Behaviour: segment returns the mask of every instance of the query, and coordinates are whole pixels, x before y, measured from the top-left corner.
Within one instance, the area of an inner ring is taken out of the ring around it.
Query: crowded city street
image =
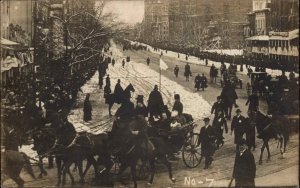
[[[157,187],[161,188],[184,187],[299,187],[299,0],[106,0],[2,0],[1,6],[1,187],[35,187],[76,187],[80,188],[117,187]]]

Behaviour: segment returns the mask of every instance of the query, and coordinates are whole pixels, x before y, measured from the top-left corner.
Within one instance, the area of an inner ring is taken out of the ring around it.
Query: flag
[[[161,59],[160,60],[160,69],[165,70],[169,69],[168,68],[167,64]]]

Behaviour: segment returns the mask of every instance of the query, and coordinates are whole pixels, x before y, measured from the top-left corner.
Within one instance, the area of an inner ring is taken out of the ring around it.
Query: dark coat
[[[201,155],[207,157],[209,157],[213,155],[215,151],[215,147],[214,143],[215,139],[215,135],[213,127],[209,125],[206,129],[205,126],[201,128],[198,143],[200,144],[201,142]]]
[[[173,106],[172,111],[174,111],[174,110],[178,111],[178,115],[182,115],[183,111],[183,105],[180,101],[176,100]]]
[[[195,78],[195,88],[199,89],[201,86],[202,77],[199,75],[198,74]]]
[[[223,102],[215,102],[212,107],[211,111],[211,115],[213,112],[215,115],[219,113],[220,111],[224,111],[224,107],[225,109],[224,104]]]
[[[122,101],[123,93],[124,91],[122,87],[119,83],[117,83],[114,90],[114,93],[116,100],[117,103],[121,103]]]
[[[162,96],[160,92],[156,90],[154,90],[150,93],[148,101],[148,108],[150,113],[154,115],[160,115],[162,110],[164,106],[164,104]]]
[[[255,145],[255,123],[253,120],[252,122],[250,118],[246,118],[246,140],[247,146],[252,147],[256,146]]]
[[[190,76],[191,74],[190,65],[185,65],[185,69],[184,76]]]
[[[179,71],[179,67],[175,67],[174,70],[174,74],[177,75]]]
[[[148,109],[143,103],[143,106],[141,107],[137,105],[135,109],[135,115],[141,115],[145,117],[149,116],[148,115]]]
[[[231,131],[234,131],[234,143],[237,144],[242,140],[243,136],[244,132],[245,134],[246,128],[246,121],[245,116],[244,118],[241,114],[239,117],[235,116],[233,117],[231,125]]]
[[[110,78],[108,77],[106,77],[106,85],[110,85],[109,86],[111,85]]]
[[[85,100],[84,102],[84,106],[83,110],[84,114],[84,118],[83,116],[84,121],[88,121],[92,120],[92,106],[89,100]]]
[[[248,110],[251,111],[257,111],[258,109],[259,104],[259,100],[258,96],[254,95],[250,95],[248,98],[247,103],[246,101],[246,105],[249,105]]]
[[[253,154],[248,150],[246,150],[240,157],[240,154],[236,156],[233,172],[233,178],[235,178],[236,182],[236,186],[241,186],[254,187],[254,181],[256,174],[256,169],[255,160]]]
[[[202,76],[201,79],[201,88],[207,88],[207,78],[204,76]]]
[[[238,99],[238,97],[236,93],[235,88],[230,84],[226,84],[222,90],[221,95],[220,95],[225,104],[229,106],[234,104],[236,99]]]

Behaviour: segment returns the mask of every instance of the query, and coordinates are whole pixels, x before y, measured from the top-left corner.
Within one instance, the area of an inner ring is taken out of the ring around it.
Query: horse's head
[[[131,83],[127,86],[126,90],[128,88],[129,91],[134,92],[135,92],[135,89]]]
[[[34,143],[33,141],[34,147],[34,149],[38,151],[37,152],[41,153],[45,153],[50,151],[52,147],[53,148],[54,148],[57,142],[57,138],[53,132],[52,134],[52,131],[44,129],[41,129],[36,131],[33,137]]]

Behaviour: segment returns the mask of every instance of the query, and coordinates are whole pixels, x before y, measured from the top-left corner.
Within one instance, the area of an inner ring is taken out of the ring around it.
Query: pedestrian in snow
[[[206,57],[205,61],[205,65],[208,66],[208,59]]]
[[[199,137],[198,144],[199,146],[201,143],[201,160],[204,156],[205,158],[205,165],[204,169],[208,169],[208,167],[212,164],[213,158],[212,158],[216,148],[215,144],[215,134],[214,130],[210,124],[210,119],[208,118],[204,118],[204,120],[205,126],[201,128]]]
[[[180,54],[178,52],[178,58],[180,58]]]
[[[216,142],[217,148],[218,150],[220,143],[223,147],[224,142],[223,139],[224,141],[223,133],[225,128],[225,132],[228,133],[227,121],[224,115],[223,111],[217,111],[219,112],[215,115],[212,125],[213,129],[214,128],[216,136]]]
[[[177,64],[174,69],[174,73],[176,77],[177,78],[178,78],[179,68]]]
[[[112,66],[116,65],[115,64],[115,59],[112,59]]]
[[[163,99],[161,94],[158,90],[158,86],[156,84],[154,87],[154,90],[150,93],[148,101],[148,110],[149,108],[150,117],[153,118],[153,116],[160,116],[162,111],[164,107],[164,104]]]
[[[122,62],[122,66],[124,69],[125,65],[125,59],[123,59]]]
[[[148,56],[147,60],[147,64],[149,67],[150,62],[150,58]]]
[[[223,112],[225,111],[224,106],[224,104],[220,96],[217,97],[217,102],[214,103],[211,109],[211,114],[214,114],[216,116],[218,114],[220,113],[218,112]]]
[[[106,78],[106,85],[110,86],[111,84],[109,74],[108,74]]]
[[[203,72],[201,79],[201,87],[204,92],[204,89],[208,87],[207,84],[207,79],[205,75],[204,74]]]
[[[240,146],[238,154],[236,155],[233,172],[233,177],[235,180],[235,187],[255,187],[255,186],[256,166],[254,157],[250,150],[247,149],[246,140],[242,139],[239,144]]]
[[[99,88],[102,89],[103,85],[103,78],[99,73]]]
[[[249,96],[247,101],[245,105],[247,106],[248,104],[248,112],[257,112],[258,110],[259,104],[259,100],[256,90],[254,93]]]
[[[86,99],[85,97],[83,112],[84,112],[84,116],[83,118],[85,122],[87,122],[91,120],[92,120],[92,106],[89,100],[90,96],[89,92],[87,95],[86,93]]]
[[[237,109],[236,112],[237,115],[233,117],[233,119],[231,125],[231,136],[234,131],[234,143],[236,144],[237,152],[239,149],[239,144],[242,139],[243,139],[243,135],[245,134],[246,128],[246,121],[245,117],[241,115],[241,110],[239,109]]]
[[[185,70],[184,75],[186,78],[187,83],[189,81],[189,77],[192,76],[192,75],[189,63],[188,62],[185,66]]]
[[[252,92],[252,88],[250,83],[248,81],[246,85],[247,94],[248,98],[250,96]]]
[[[116,101],[116,103],[120,104],[122,103],[123,95],[124,90],[123,89],[121,85],[121,83],[120,79],[118,79],[117,84],[115,86],[114,93]]]
[[[195,82],[194,80],[195,84],[195,88],[197,89],[198,92],[201,86],[202,77],[201,77],[199,73],[195,78]]]

